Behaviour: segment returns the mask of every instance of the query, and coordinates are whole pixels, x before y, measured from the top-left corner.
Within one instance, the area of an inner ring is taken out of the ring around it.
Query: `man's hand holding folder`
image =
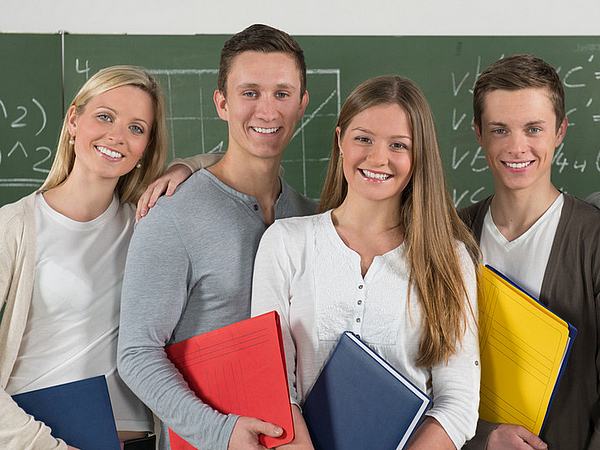
[[[259,420],[259,419],[247,417],[240,417],[237,421],[232,433],[227,450],[262,450],[266,448],[262,445],[258,444],[261,435],[267,436],[273,438],[277,438],[281,436],[283,432],[282,428],[276,425]]]
[[[294,434],[285,360],[278,314],[273,311],[268,313],[227,326],[166,347],[167,356],[179,370],[190,387],[201,400],[223,414],[233,414],[241,416],[237,421],[230,439],[228,450],[264,449],[283,445],[293,440]],[[172,450],[191,450],[195,448],[170,429],[169,438]]]

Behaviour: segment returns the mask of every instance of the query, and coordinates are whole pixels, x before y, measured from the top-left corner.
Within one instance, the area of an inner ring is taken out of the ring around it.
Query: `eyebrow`
[[[524,124],[524,127],[528,127],[536,125],[543,125],[547,123],[545,120],[538,120],[530,121]],[[495,126],[508,127],[508,124],[507,124],[503,122],[495,121],[491,121],[486,124],[489,126]]]
[[[238,84],[238,89],[249,89],[247,88],[254,89],[259,88],[261,85],[257,83],[243,83],[239,85]],[[277,89],[297,90],[299,89],[295,86],[291,84],[285,83],[280,83],[276,84]]]
[[[361,127],[357,127],[353,128],[349,131],[359,131],[370,134],[374,134],[371,130]],[[413,140],[411,136],[403,135],[393,135],[395,136],[390,136],[391,139],[398,139],[403,138],[408,139],[412,141]]]

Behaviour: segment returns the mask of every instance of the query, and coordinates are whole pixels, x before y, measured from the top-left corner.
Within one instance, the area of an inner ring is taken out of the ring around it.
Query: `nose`
[[[277,112],[275,100],[269,96],[264,95],[260,97],[258,101],[256,113],[257,113],[257,117],[267,122],[273,121],[277,116]]]
[[[370,162],[376,165],[385,165],[388,159],[387,150],[387,146],[382,143],[375,143],[371,148],[367,156]]]
[[[107,134],[108,139],[114,142],[119,144],[123,142],[127,127],[116,122],[110,127],[110,129]]]
[[[526,151],[528,147],[528,143],[527,138],[524,134],[520,133],[514,133],[513,138],[510,144],[511,144],[507,153],[516,155],[522,153]]]

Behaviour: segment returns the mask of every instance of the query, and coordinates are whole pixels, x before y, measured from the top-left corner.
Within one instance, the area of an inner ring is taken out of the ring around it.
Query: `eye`
[[[109,114],[105,113],[100,113],[96,116],[102,121],[108,122],[112,121],[112,117]]]
[[[279,98],[286,98],[291,96],[288,93],[284,92],[280,92],[276,94],[276,97]]]
[[[131,130],[135,133],[138,134],[142,134],[144,133],[144,129],[141,126],[137,125],[132,125],[128,128]]]
[[[390,145],[392,149],[396,151],[405,150],[409,150],[408,146],[401,142],[395,142]]]
[[[371,141],[368,137],[362,136],[356,136],[354,139],[356,142],[364,144],[368,144],[372,142]]]
[[[529,133],[538,133],[542,131],[543,130],[539,127],[530,127],[528,130]]]
[[[492,135],[493,134],[497,134],[499,135],[503,134],[507,134],[507,132],[506,130],[501,128],[498,128],[496,129],[491,130]]]
[[[242,93],[243,96],[249,98],[255,98],[257,97],[257,93],[253,91],[247,91]]]

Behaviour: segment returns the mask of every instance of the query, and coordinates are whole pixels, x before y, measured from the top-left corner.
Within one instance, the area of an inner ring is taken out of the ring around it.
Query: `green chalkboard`
[[[14,201],[33,191],[40,186],[49,171],[53,158],[62,117],[62,83],[61,38],[58,34],[48,35],[0,34],[0,62],[2,69],[0,73],[0,205]]]
[[[556,153],[553,163],[553,179],[556,186],[572,194],[583,196],[600,189],[600,37],[418,37],[298,36],[298,40],[304,49],[307,61],[310,102],[305,115],[284,156],[287,182],[310,197],[318,198],[329,156],[335,120],[344,99],[356,85],[370,77],[394,72],[412,78],[422,89],[432,105],[448,181],[457,206],[464,206],[493,193],[492,179],[472,129],[472,88],[478,74],[491,63],[505,55],[520,53],[535,53],[557,68],[564,81],[569,122],[567,137]],[[170,137],[170,157],[181,157],[223,149],[227,147],[227,126],[217,117],[212,100],[216,79],[220,49],[228,35],[168,36],[91,35],[64,35],[64,70],[65,103],[69,101],[89,76],[104,66],[124,63],[144,66],[156,75],[166,91]],[[5,201],[4,187],[0,187],[0,205]],[[20,78],[33,81],[37,78],[28,73]],[[5,143],[0,135],[0,150]],[[0,176],[4,169],[0,160]]]

